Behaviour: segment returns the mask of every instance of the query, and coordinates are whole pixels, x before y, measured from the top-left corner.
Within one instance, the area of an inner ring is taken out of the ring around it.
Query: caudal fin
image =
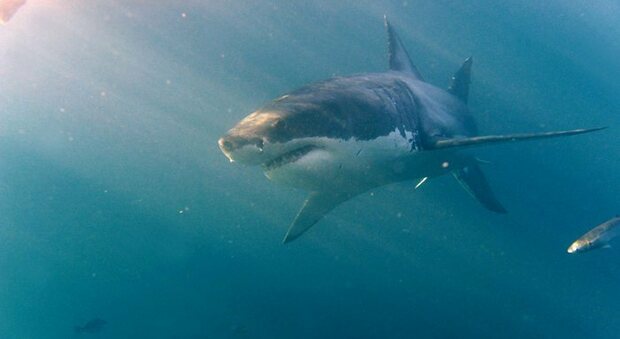
[[[491,135],[471,137],[446,139],[437,140],[428,147],[431,149],[441,149],[461,147],[469,147],[486,145],[500,143],[540,139],[577,135],[603,130],[608,127],[598,127],[600,128],[581,129],[535,133],[525,133],[501,135]]]

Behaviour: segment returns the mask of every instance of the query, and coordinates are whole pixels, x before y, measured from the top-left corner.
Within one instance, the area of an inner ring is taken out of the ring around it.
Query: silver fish
[[[620,216],[617,216],[597,226],[586,233],[574,242],[568,247],[567,252],[571,254],[574,253],[583,252],[594,249],[604,247],[609,247],[608,242],[620,234]]]

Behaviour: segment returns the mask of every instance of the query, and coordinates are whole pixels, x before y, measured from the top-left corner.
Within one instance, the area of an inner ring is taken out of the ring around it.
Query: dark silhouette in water
[[[101,332],[104,327],[107,323],[108,322],[104,320],[99,318],[94,318],[82,326],[76,326],[75,328],[75,332],[78,333],[97,333]]]
[[[466,105],[471,77],[472,58],[468,58],[454,75],[448,90],[443,90],[426,82],[412,62],[401,41],[386,19],[390,68],[388,72],[334,78],[308,85],[280,97],[243,119],[217,142],[229,161],[249,165],[261,165],[265,174],[270,180],[306,190],[310,194],[285,235],[284,243],[296,239],[338,205],[370,189],[393,183],[410,180],[421,180],[452,174],[462,186],[488,210],[499,213],[507,212],[495,196],[474,154],[476,147],[500,143],[575,135],[596,131],[602,128],[546,132],[493,135],[479,135],[473,116]]]

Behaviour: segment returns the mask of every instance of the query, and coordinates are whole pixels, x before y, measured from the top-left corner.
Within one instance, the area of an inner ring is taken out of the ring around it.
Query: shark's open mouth
[[[293,150],[283,154],[273,159],[266,162],[262,165],[265,171],[269,171],[277,168],[282,166],[296,161],[317,147],[311,145],[307,145]]]

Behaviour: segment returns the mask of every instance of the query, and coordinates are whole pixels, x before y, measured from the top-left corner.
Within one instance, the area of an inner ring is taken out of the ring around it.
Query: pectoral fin
[[[296,239],[322,218],[326,214],[338,205],[352,197],[354,195],[350,194],[337,192],[311,192],[287,232],[283,240],[283,243],[287,243]]]
[[[482,171],[477,164],[474,163],[453,172],[455,177],[468,192],[480,202],[483,206],[492,211],[498,213],[506,213],[506,210],[496,198],[487,181]]]

